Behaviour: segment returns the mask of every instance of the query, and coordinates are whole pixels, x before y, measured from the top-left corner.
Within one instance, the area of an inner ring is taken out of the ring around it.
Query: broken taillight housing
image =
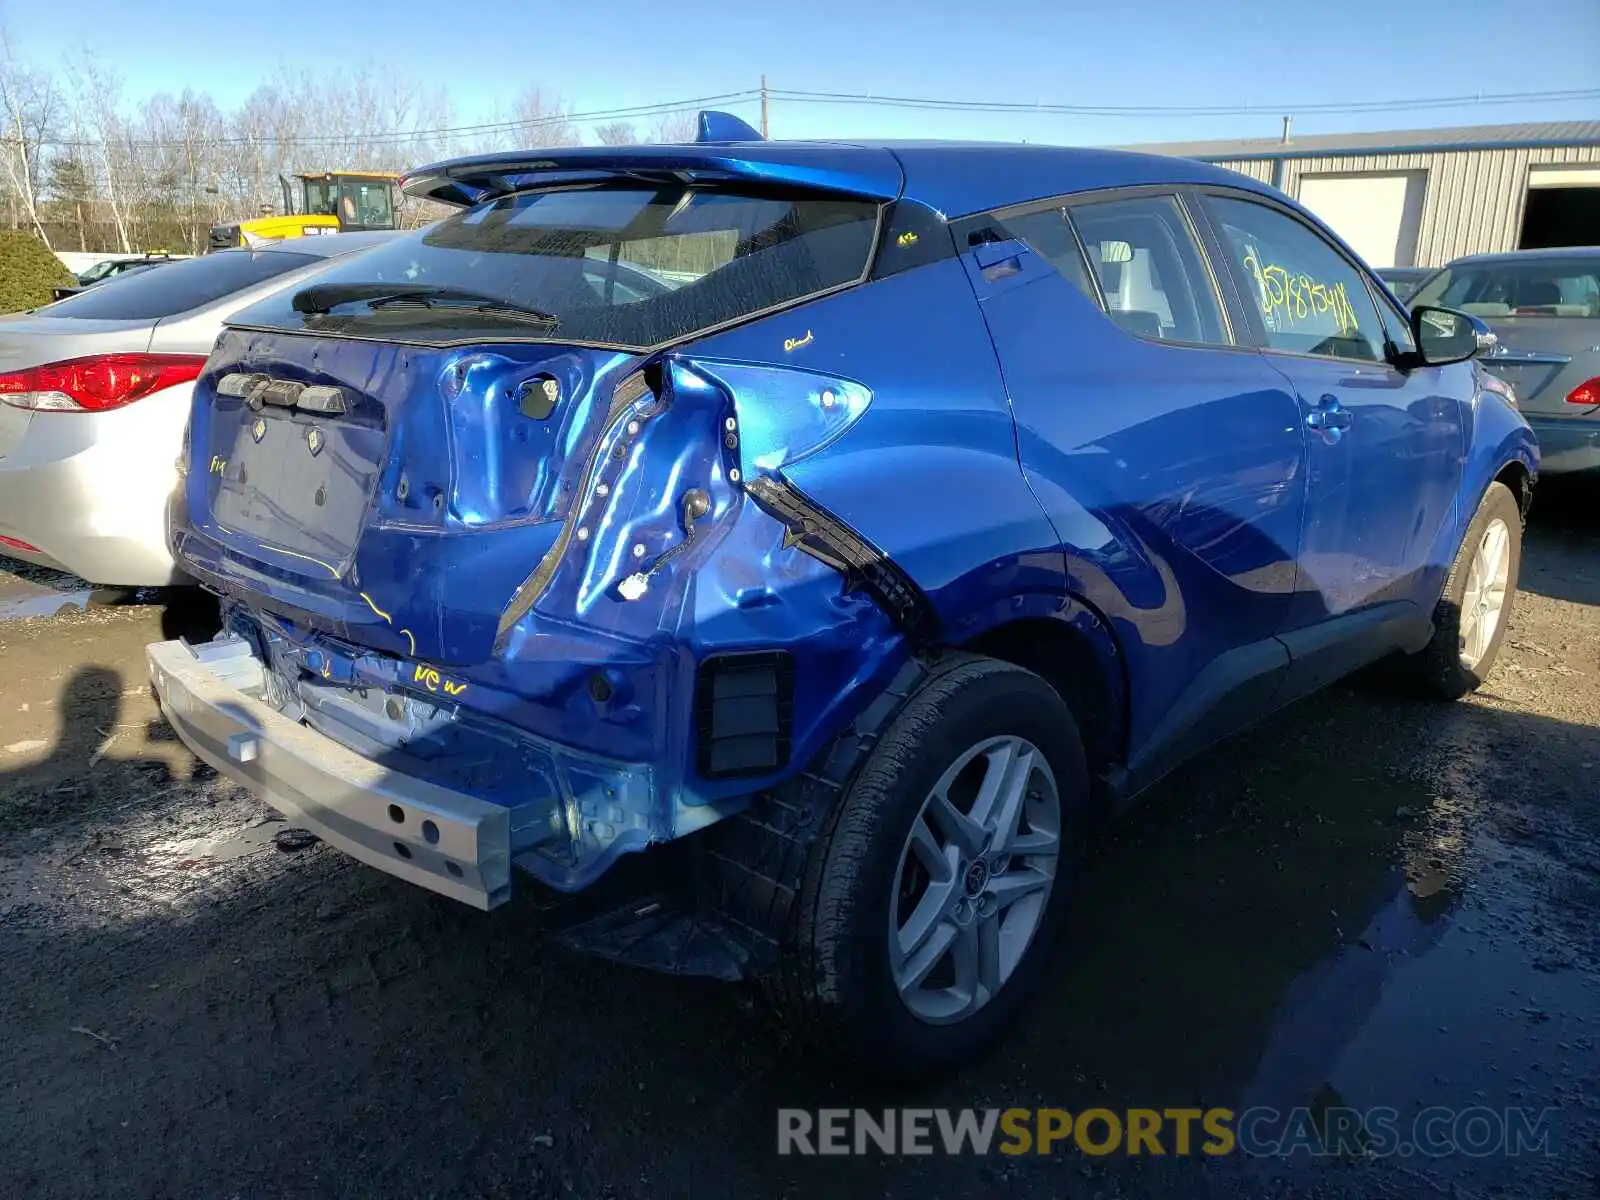
[[[99,355],[63,361],[0,374],[0,401],[18,408],[39,412],[101,412],[123,407],[159,390],[198,378],[206,361],[206,355],[126,353]]]
[[[856,381],[799,369],[687,357],[674,364],[675,372],[687,372],[712,380],[730,397],[737,413],[738,447],[745,477],[773,471],[820,450],[836,440],[865,413],[873,396],[869,389]]]
[[[1570,392],[1566,398],[1567,403],[1586,406],[1595,406],[1600,405],[1600,377],[1594,377],[1580,384]]]

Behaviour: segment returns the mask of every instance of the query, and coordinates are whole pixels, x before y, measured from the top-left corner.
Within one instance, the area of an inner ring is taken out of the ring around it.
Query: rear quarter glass
[[[667,184],[519,193],[479,205],[318,274],[318,286],[393,283],[396,289],[466,289],[491,302],[552,313],[559,319],[554,328],[523,327],[460,303],[430,308],[422,303],[373,307],[363,301],[336,304],[329,313],[297,313],[290,290],[238,314],[233,324],[422,344],[445,344],[489,338],[639,348],[665,344],[857,282],[864,277],[876,239],[881,207],[874,201],[804,192],[752,191]]]

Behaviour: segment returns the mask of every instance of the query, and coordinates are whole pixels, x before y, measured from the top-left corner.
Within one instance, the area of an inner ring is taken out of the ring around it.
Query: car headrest
[[[1559,286],[1552,280],[1534,280],[1524,283],[1517,291],[1517,307],[1538,307],[1558,305],[1563,301]]]
[[[1161,335],[1161,320],[1157,313],[1144,310],[1118,310],[1114,309],[1109,311],[1109,315],[1121,328],[1137,336],[1160,339]]]

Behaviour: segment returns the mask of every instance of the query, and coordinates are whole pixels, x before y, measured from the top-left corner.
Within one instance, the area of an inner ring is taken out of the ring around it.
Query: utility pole
[[[769,135],[768,110],[768,93],[766,75],[762,74],[760,85],[760,134],[765,140]]]

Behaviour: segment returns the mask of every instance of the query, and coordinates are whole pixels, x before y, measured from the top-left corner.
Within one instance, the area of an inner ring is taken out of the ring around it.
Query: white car
[[[181,581],[166,544],[165,505],[174,485],[193,385],[227,318],[281,289],[298,286],[335,258],[366,250],[394,236],[393,232],[367,232],[298,239],[255,249],[227,250],[130,274],[31,312],[0,318],[0,555],[64,570],[101,585],[158,586]]]

